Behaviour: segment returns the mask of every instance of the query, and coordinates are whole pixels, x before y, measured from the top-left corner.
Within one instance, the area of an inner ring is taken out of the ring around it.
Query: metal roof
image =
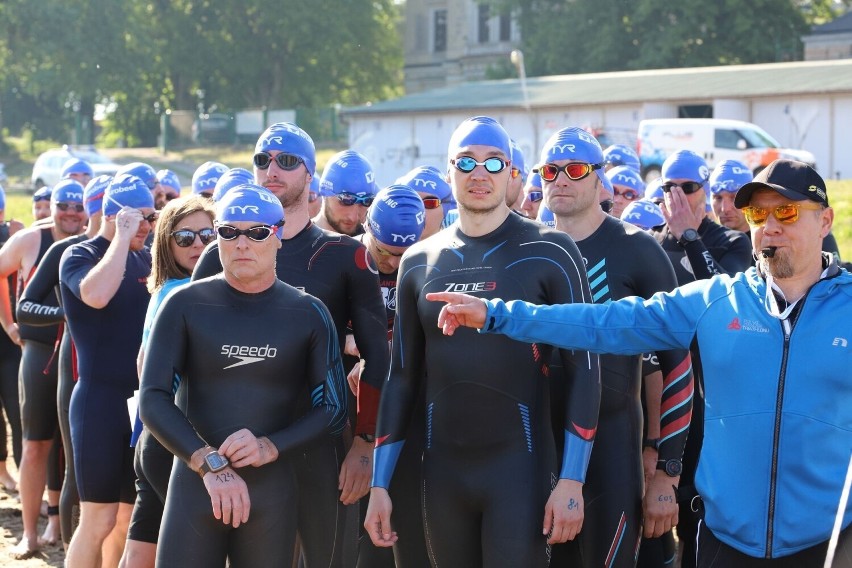
[[[844,33],[852,31],[852,10],[844,15],[835,19],[828,23],[812,27],[812,35],[816,35],[840,33]]]
[[[852,59],[776,63],[669,69],[663,69],[533,77],[526,79],[530,108],[625,104],[651,102],[676,102],[681,104],[723,98],[739,98],[840,93],[852,93]],[[425,113],[464,110],[524,108],[523,93],[519,79],[471,82],[413,94],[371,104],[343,109],[342,115]]]

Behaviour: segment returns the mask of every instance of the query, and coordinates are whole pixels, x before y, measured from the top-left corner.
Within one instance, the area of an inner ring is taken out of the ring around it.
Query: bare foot
[[[7,472],[9,471],[0,472],[0,488],[4,489],[7,493],[17,493],[17,483],[15,479]]]
[[[59,519],[58,515],[50,515],[48,518],[48,522],[43,533],[38,541],[39,546],[50,545],[55,545],[58,541],[60,537],[60,532]]]
[[[22,538],[21,540],[9,553],[11,557],[17,560],[25,560],[33,557],[39,554],[40,550],[38,543],[32,543],[26,538]]]

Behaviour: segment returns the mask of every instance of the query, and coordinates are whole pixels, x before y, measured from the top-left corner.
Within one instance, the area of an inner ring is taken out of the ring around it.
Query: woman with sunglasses
[[[213,224],[215,214],[212,201],[202,195],[195,194],[168,202],[161,211],[155,231],[152,252],[152,270],[147,283],[151,298],[146,316],[137,364],[140,375],[145,353],[145,349],[154,318],[162,302],[176,287],[189,282],[193,270],[205,246],[215,239]],[[137,493],[121,566],[125,568],[154,567],[156,547],[173,457],[143,426],[137,415],[132,442],[136,448],[134,460]],[[176,375],[174,380],[176,387],[180,378]]]

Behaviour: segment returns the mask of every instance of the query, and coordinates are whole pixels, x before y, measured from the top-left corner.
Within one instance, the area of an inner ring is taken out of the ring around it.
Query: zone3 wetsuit
[[[412,246],[403,258],[399,271],[391,372],[382,392],[372,486],[387,488],[407,433],[409,418],[424,380],[426,429],[423,443],[421,496],[428,554],[434,566],[547,567],[550,553],[542,527],[546,502],[559,477],[584,482],[597,424],[600,390],[598,357],[582,351],[562,351],[563,365],[572,372],[567,384],[564,461],[559,471],[550,420],[547,376],[551,348],[545,344],[516,342],[497,336],[483,336],[463,328],[447,338],[436,325],[441,304],[425,300],[427,292],[466,292],[485,298],[504,296],[548,303],[590,302],[591,298],[579,251],[568,236],[512,214],[495,231],[481,237],[468,237],[456,225]],[[399,533],[399,539],[418,537]]]
[[[233,289],[221,276],[198,281],[175,291],[162,305],[149,338],[143,370],[140,409],[143,422],[162,443],[178,457],[172,470],[157,555],[157,567],[224,566],[227,557],[232,567],[287,566],[291,563],[296,530],[298,491],[292,464],[302,455],[297,450],[329,433],[338,436],[346,421],[346,385],[335,328],[327,309],[315,298],[278,281],[262,293],[246,294]],[[258,467],[246,467],[236,470],[248,487],[251,506],[249,521],[235,529],[212,516],[211,501],[202,479],[187,465],[193,453],[207,444],[218,448],[229,435],[245,427],[258,437],[267,436],[280,452],[277,461]],[[298,410],[301,394],[307,386],[311,397],[312,410],[299,418]],[[172,387],[175,372],[181,377],[176,406]]]
[[[387,344],[387,319],[376,272],[365,247],[355,239],[324,230],[309,221],[304,229],[290,239],[284,239],[277,254],[276,273],[278,279],[319,299],[329,309],[343,352],[347,323],[351,327],[362,358],[367,361],[359,386],[355,434],[374,434],[379,394],[387,374],[389,355]],[[299,536],[307,567],[343,567],[343,544],[346,509],[339,500],[338,477],[346,452],[342,437],[319,440],[304,450],[303,459],[295,463],[299,494]],[[218,244],[214,241],[204,251],[193,272],[193,281],[223,272],[218,252]],[[306,393],[300,404],[303,412],[311,408]]]
[[[641,403],[641,356],[601,354],[600,358],[601,374],[601,401],[597,432],[584,488],[585,516],[582,530],[574,541],[553,547],[552,567],[578,566],[614,568],[635,566],[642,529],[643,466],[642,461],[643,417]],[[594,303],[605,304],[627,296],[648,298],[657,292],[670,290],[678,285],[668,257],[651,236],[631,224],[607,216],[598,229],[586,238],[576,243],[583,257]],[[689,425],[693,389],[689,350],[659,351],[657,355],[664,380],[661,414],[659,460],[681,459]],[[558,410],[564,407],[564,381],[561,373],[552,373],[551,378],[552,407],[555,431],[564,423]]]

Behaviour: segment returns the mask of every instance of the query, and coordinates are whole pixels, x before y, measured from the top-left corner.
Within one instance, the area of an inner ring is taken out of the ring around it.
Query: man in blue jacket
[[[449,293],[430,294],[427,299],[446,302],[437,324],[449,335],[460,326],[478,327],[482,332],[502,333],[523,341],[549,343],[559,347],[627,354],[660,349],[685,348],[695,339],[702,351],[705,376],[705,439],[695,483],[706,510],[699,535],[698,568],[823,566],[836,516],[841,516],[840,531],[833,567],[852,566],[852,505],[838,511],[852,444],[852,382],[848,379],[852,361],[852,327],[848,316],[852,302],[852,276],[821,250],[822,241],[834,221],[823,179],[804,163],[778,159],[738,191],[735,202],[749,221],[757,266],[733,276],[719,275],[690,283],[647,300],[628,298],[606,305],[585,304],[538,306],[519,301],[505,302]],[[659,469],[676,464],[660,463]]]

